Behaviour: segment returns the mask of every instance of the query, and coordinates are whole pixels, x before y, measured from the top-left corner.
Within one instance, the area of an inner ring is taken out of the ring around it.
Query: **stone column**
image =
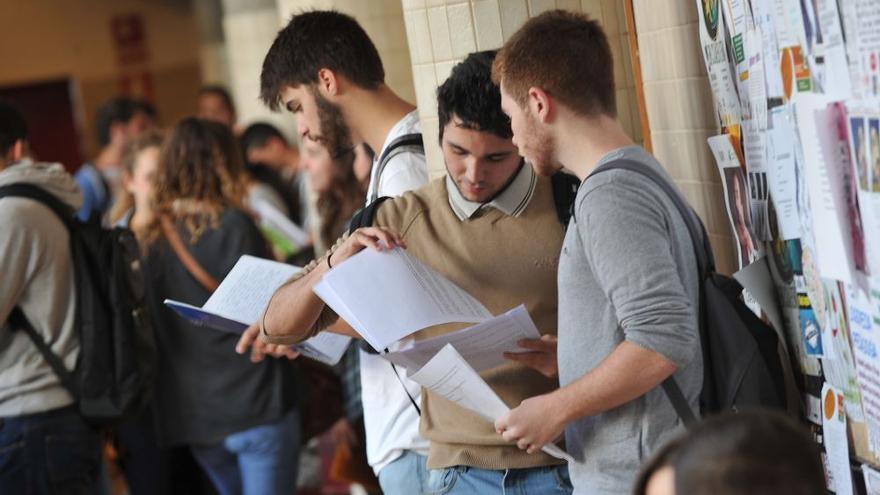
[[[709,233],[719,271],[729,273],[736,270],[735,242],[727,216],[720,178],[706,139],[719,132],[710,88],[701,54],[696,2],[680,0],[633,0],[634,14],[639,49],[644,93],[654,154],[667,169],[703,220]]]
[[[279,29],[278,9],[274,0],[222,0],[223,8],[223,29],[230,72],[230,81],[229,88],[237,108],[239,124],[243,127],[256,121],[267,121],[276,125],[288,137],[293,138],[296,134],[295,122],[287,115],[280,113],[273,113],[259,101],[259,79],[264,58]]]
[[[563,9],[586,12],[601,22],[608,35],[615,61],[614,69],[617,88],[617,104],[623,125],[637,141],[642,140],[628,45],[623,2],[617,0],[402,0],[417,100],[422,122],[429,167],[432,176],[443,175],[445,170],[438,143],[439,130],[435,95],[437,86],[447,78],[453,66],[471,52],[479,50],[498,49],[529,18],[551,9]]]
[[[200,43],[199,49],[201,76],[204,83],[213,83],[228,86],[230,77],[222,22],[223,16],[223,10],[220,0],[195,0],[193,4]]]

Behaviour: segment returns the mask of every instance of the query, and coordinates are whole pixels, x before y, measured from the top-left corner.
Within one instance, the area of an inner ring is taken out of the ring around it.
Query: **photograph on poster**
[[[750,203],[746,196],[746,188],[745,179],[742,169],[738,167],[729,167],[723,169],[724,186],[728,211],[738,243],[740,259],[740,267],[745,266],[758,258],[758,250],[748,206]]]
[[[880,192],[880,119],[875,118],[871,118],[867,120],[869,147],[868,155],[869,157],[868,165],[870,169],[872,189],[873,192]]]
[[[821,333],[821,328],[812,309],[801,309],[799,313],[801,334],[804,344],[805,351],[808,356],[823,356]]]
[[[867,190],[869,182],[868,157],[867,134],[865,124],[865,119],[860,116],[849,118],[850,126],[850,143],[852,154],[853,167],[856,171],[857,175],[857,182],[860,190]]]

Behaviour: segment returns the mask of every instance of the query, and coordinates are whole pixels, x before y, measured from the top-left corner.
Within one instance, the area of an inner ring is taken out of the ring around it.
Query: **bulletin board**
[[[749,305],[768,318],[782,335],[794,369],[805,416],[822,448],[829,490],[839,494],[880,493],[880,283],[880,62],[880,0],[696,0],[700,42],[721,134],[707,139],[723,185],[724,199],[736,242],[737,263],[753,287],[772,287],[776,297],[770,304],[747,292]]]

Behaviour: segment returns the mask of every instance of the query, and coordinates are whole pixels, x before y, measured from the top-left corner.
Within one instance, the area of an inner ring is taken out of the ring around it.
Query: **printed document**
[[[381,252],[370,249],[364,250],[327,272],[314,288],[314,292],[329,306],[355,329],[374,349],[383,350],[393,343],[423,328],[446,323],[479,323],[492,318],[491,313],[478,300],[432,269],[424,265],[404,250],[397,248],[392,250]]]
[[[205,326],[232,333],[241,333],[250,325],[258,321],[274,292],[299,270],[299,267],[246,255],[241,257],[203,307],[199,307],[173,300],[165,300],[166,305],[194,324]],[[292,347],[304,355],[329,364],[337,363],[350,343],[350,337],[325,332]]]
[[[429,390],[451,401],[464,408],[474,412],[493,422],[511,410],[504,402],[465,360],[452,345],[447,344],[416,373],[409,375],[409,379],[413,380]],[[541,449],[552,456],[572,462],[571,456],[554,444],[548,444]]]

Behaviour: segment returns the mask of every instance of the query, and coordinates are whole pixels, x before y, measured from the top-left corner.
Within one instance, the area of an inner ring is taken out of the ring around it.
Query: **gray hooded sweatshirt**
[[[74,402],[24,331],[11,331],[7,322],[8,316],[15,306],[21,307],[26,317],[69,369],[73,369],[79,350],[79,342],[74,329],[75,302],[73,270],[69,248],[69,235],[64,225],[51,210],[39,203],[25,198],[8,197],[0,199],[0,417],[17,416],[53,410]],[[16,183],[26,183],[39,186],[71,206],[76,212],[81,206],[82,196],[77,184],[61,165],[21,161],[0,171],[0,186]]]

